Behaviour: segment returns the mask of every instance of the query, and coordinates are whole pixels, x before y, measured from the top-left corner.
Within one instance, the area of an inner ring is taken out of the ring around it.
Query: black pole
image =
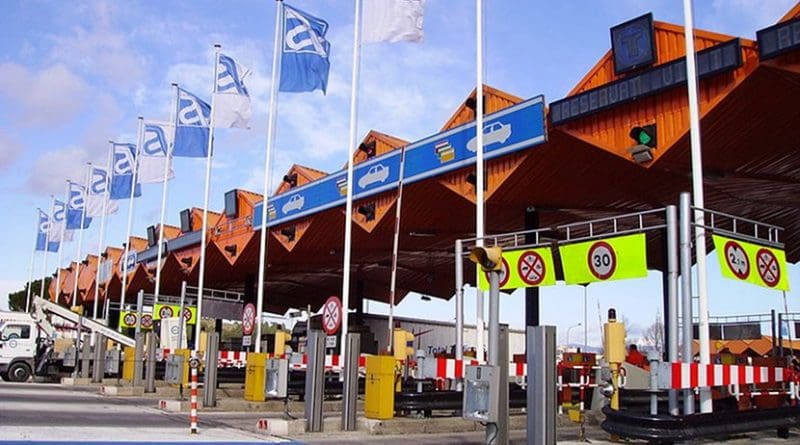
[[[670,324],[669,295],[670,277],[668,269],[669,259],[669,248],[665,248],[663,251],[662,289],[663,317],[662,321],[663,327],[663,342],[662,361],[668,361],[667,353],[670,349]],[[664,239],[667,240],[668,236],[667,232],[670,228],[666,228],[664,232]]]
[[[527,287],[525,290],[525,316],[526,326],[540,326],[540,292],[538,287]],[[537,211],[534,207],[528,207],[525,211],[525,230],[533,230],[539,228],[539,215]],[[536,242],[536,238],[534,234],[527,234],[525,238],[525,243],[532,243]]]
[[[772,348],[772,356],[775,357],[777,353],[777,347],[776,324],[776,312],[773,308],[771,311],[771,326]]]

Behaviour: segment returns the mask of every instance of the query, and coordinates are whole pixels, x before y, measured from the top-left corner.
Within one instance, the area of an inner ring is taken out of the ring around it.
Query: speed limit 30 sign
[[[612,246],[604,241],[598,241],[589,248],[587,259],[590,272],[600,280],[606,280],[614,275],[617,265],[617,256]]]

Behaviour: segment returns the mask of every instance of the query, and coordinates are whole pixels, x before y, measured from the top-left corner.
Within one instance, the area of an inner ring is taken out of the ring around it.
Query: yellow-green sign
[[[591,241],[564,245],[559,247],[565,282],[569,284],[576,284],[647,277],[646,239],[644,234],[635,234]]]
[[[785,254],[783,250],[737,240],[713,234],[712,237],[720,265],[720,269],[724,277],[779,290],[789,290],[788,275]]]
[[[154,319],[159,320],[163,318],[170,318],[177,317],[180,310],[180,305],[162,304],[158,303],[154,305]],[[184,306],[184,317],[187,321],[186,323],[191,325],[196,323],[197,308],[193,306]]]
[[[120,313],[119,322],[119,327],[124,328],[136,328],[137,322],[137,311],[124,311]],[[153,328],[153,318],[152,314],[146,313],[142,313],[141,329],[145,330],[149,330]]]
[[[549,247],[522,249],[503,252],[503,270],[500,277],[500,289],[511,289],[554,285],[556,281],[552,253]],[[479,290],[488,290],[489,286],[487,274],[479,269],[477,273]]]

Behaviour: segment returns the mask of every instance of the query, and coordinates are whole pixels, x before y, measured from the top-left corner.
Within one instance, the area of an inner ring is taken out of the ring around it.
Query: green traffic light
[[[643,145],[648,145],[652,140],[651,136],[644,131],[640,131],[638,137],[638,142]]]

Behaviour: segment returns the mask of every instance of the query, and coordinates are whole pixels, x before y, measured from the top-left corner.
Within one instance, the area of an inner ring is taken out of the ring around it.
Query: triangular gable
[[[492,113],[518,103],[522,102],[523,99],[490,86],[484,84],[483,89],[483,93],[486,99],[484,114]],[[473,109],[467,106],[467,101],[470,99],[474,100],[476,96],[476,88],[472,91],[456,110],[444,125],[440,131],[444,131],[475,120],[475,113]]]
[[[181,232],[179,227],[164,224],[164,239],[169,240],[176,238],[181,235]]]
[[[289,169],[285,176],[297,175],[297,182],[296,187],[299,187],[308,183],[312,182],[325,176],[327,176],[327,173],[310,167],[294,164]],[[275,192],[276,195],[284,193],[290,190],[291,188],[290,184],[282,180]]]
[[[148,239],[134,236],[131,236],[129,240],[130,246],[129,250],[134,251],[140,251],[144,250],[148,248]]]
[[[790,9],[778,22],[779,23],[785,22],[791,20],[795,18],[800,17],[800,2],[798,2],[795,6]]]
[[[374,141],[375,143],[375,156],[380,156],[384,154],[400,148],[408,144],[408,141],[383,133],[371,129],[363,139],[361,143],[368,144]],[[354,165],[355,165],[368,159],[366,153],[361,150],[356,150],[354,154]],[[348,166],[345,163],[345,168]]]
[[[654,31],[656,43],[656,61],[654,66],[663,64],[685,56],[684,27],[664,22],[654,21]],[[572,96],[585,91],[607,84],[625,77],[626,74],[616,75],[614,71],[613,53],[609,50],[577,84],[566,96]],[[732,40],[733,36],[703,30],[695,29],[695,50],[699,51],[712,46]],[[753,42],[742,39],[742,45],[753,45]]]
[[[191,209],[192,219],[192,230],[194,231],[201,230],[202,228],[203,209],[201,208],[194,207]],[[207,221],[208,227],[212,227],[216,226],[222,216],[222,213],[212,211],[208,211]]]

